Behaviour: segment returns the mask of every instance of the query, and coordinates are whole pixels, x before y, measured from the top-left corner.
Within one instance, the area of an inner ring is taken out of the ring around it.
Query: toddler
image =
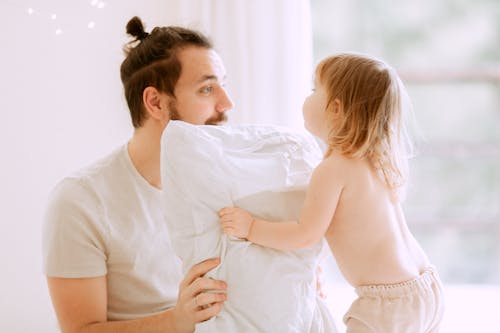
[[[341,54],[324,59],[317,65],[314,92],[304,101],[303,112],[305,126],[309,132],[320,138],[328,147],[325,157],[313,172],[302,210],[297,221],[266,221],[238,207],[227,207],[220,210],[219,215],[224,233],[241,238],[263,246],[281,250],[293,250],[311,246],[325,237],[344,277],[355,288],[358,296],[344,317],[348,333],[357,332],[437,332],[443,313],[443,301],[442,286],[437,273],[424,252],[408,229],[400,202],[402,198],[407,174],[407,161],[411,148],[403,120],[409,111],[404,102],[406,94],[402,83],[395,71],[382,61],[366,56],[354,54]]]

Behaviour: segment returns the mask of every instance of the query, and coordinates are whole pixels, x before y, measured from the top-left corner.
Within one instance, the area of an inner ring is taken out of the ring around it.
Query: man
[[[46,213],[43,234],[44,267],[53,304],[62,332],[193,332],[196,323],[209,319],[219,312],[225,299],[225,293],[210,293],[206,290],[226,290],[226,283],[202,277],[219,264],[218,259],[207,260],[191,268],[182,279],[180,262],[172,250],[167,229],[162,220],[163,213],[160,198],[162,189],[160,178],[160,140],[162,132],[170,119],[180,119],[195,124],[218,124],[226,119],[225,113],[232,108],[232,103],[224,88],[225,70],[221,60],[206,37],[195,31],[176,27],[157,27],[150,34],[146,33],[139,18],[135,17],[127,24],[127,32],[137,38],[126,49],[126,57],[121,67],[121,76],[134,127],[133,136],[127,144],[91,166],[61,181],[53,191]]]

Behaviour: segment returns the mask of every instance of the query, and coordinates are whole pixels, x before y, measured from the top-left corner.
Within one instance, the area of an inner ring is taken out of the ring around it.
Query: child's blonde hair
[[[405,89],[395,70],[380,60],[357,54],[340,54],[323,59],[317,67],[316,74],[320,84],[324,87],[327,93],[327,103],[326,112],[332,112],[335,100],[339,101],[340,109],[342,116],[333,124],[329,135],[327,156],[334,150],[346,156],[353,158],[367,158],[385,182],[390,190],[400,196],[400,191],[405,183],[408,175],[408,160],[412,147],[404,124],[405,113],[411,112]]]

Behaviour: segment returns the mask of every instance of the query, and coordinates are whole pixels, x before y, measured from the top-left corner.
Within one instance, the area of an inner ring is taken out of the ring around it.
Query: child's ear
[[[341,101],[337,98],[333,100],[332,105],[332,113],[336,116],[337,116],[341,115],[343,108],[342,110],[342,105]]]
[[[168,120],[169,111],[168,110],[169,100],[168,102],[169,97],[167,94],[159,92],[155,87],[149,86],[144,89],[143,94],[143,102],[146,111],[148,115],[157,120]]]

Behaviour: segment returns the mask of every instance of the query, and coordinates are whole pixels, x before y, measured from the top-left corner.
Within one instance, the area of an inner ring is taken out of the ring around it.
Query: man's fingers
[[[183,289],[191,285],[193,281],[200,277],[204,275],[209,271],[218,266],[220,262],[220,258],[211,258],[213,259],[208,259],[201,262],[195,265],[188,271],[180,285],[180,288]]]
[[[190,285],[189,290],[189,295],[194,296],[195,296],[207,290],[225,290],[227,287],[225,282],[218,280],[216,280],[209,278],[202,277],[197,279]]]
[[[226,299],[226,294],[224,293],[201,293],[194,297],[194,304],[196,308],[199,307],[204,307],[210,305],[214,303],[223,303]]]
[[[222,308],[222,303],[215,303],[210,306],[202,310],[196,312],[195,317],[196,322],[202,322],[211,318],[217,314],[218,313],[219,313]]]

